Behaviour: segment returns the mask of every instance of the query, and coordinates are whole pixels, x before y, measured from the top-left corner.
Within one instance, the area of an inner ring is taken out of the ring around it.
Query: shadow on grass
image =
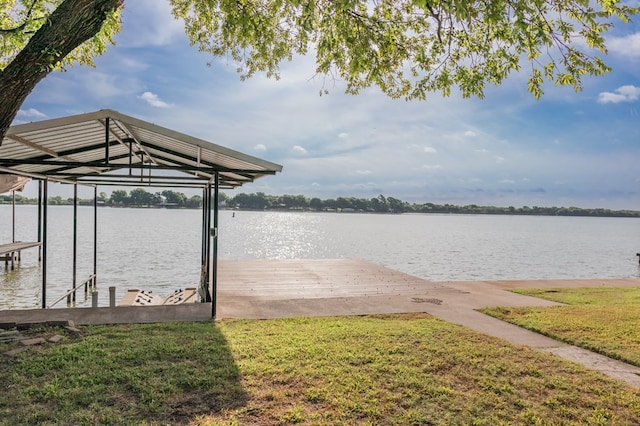
[[[28,352],[0,366],[0,381],[5,387],[0,398],[0,424],[61,422],[71,424],[126,424],[144,422],[165,423],[188,423],[198,416],[236,409],[246,405],[247,396],[240,382],[240,375],[225,337],[213,323],[91,326],[85,329],[85,336],[74,340],[69,337],[65,343],[50,345],[38,353]]]

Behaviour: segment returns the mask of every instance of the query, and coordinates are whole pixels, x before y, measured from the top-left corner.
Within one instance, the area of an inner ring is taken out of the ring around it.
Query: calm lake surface
[[[633,218],[606,218],[415,214],[389,215],[340,213],[311,213],[220,211],[219,243],[219,259],[282,258],[360,258],[434,281],[524,279],[617,278],[640,277],[637,254],[640,250],[640,220]],[[98,287],[101,307],[108,304],[108,286],[117,286],[117,301],[131,288],[140,288],[163,294],[198,283],[201,242],[201,210],[133,209],[98,208]],[[72,286],[73,210],[71,206],[51,206],[48,210],[49,219],[48,234],[47,303],[52,302]],[[41,300],[41,264],[37,261],[38,249],[23,250],[21,266],[14,271],[7,271],[0,264],[0,309],[40,307]],[[78,244],[77,281],[82,281],[93,272],[93,207],[78,207]],[[16,241],[37,241],[37,206],[16,206]],[[0,243],[11,242],[11,205],[0,205]],[[78,306],[91,306],[81,291]]]

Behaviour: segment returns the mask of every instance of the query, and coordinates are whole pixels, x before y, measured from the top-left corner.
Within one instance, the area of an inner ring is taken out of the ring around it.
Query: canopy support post
[[[46,300],[47,278],[47,222],[48,210],[47,206],[48,196],[48,179],[45,179],[44,183],[43,202],[43,222],[42,245],[43,252],[42,269],[42,309],[46,309]]]
[[[42,180],[38,180],[38,222],[37,241],[42,243],[42,192],[43,184]],[[39,245],[38,252],[38,260],[42,262],[42,245]]]
[[[211,274],[211,263],[210,259],[211,249],[211,184],[207,183],[206,189],[207,195],[207,199],[205,219],[205,258],[206,292],[206,302],[212,302],[212,295],[210,286]]]
[[[110,118],[106,116],[105,121],[105,164],[109,166],[109,160],[110,156],[109,151],[109,139],[110,129],[109,131],[110,125]]]
[[[218,220],[219,188],[219,172],[216,170],[215,175],[213,205],[214,214],[213,217],[213,226],[214,232],[213,239],[212,280],[212,318],[216,318],[217,290],[217,277],[218,255]]]
[[[72,279],[72,288],[76,289],[77,273],[77,216],[78,194],[78,189],[77,184],[74,184],[73,213],[73,246]],[[76,298],[76,294],[74,290],[73,295],[73,301],[75,304]]]
[[[95,186],[94,189],[94,233],[93,238],[94,236],[93,255],[93,276],[94,274],[93,282],[93,286],[96,287],[97,285],[97,208],[98,202],[97,204],[98,199],[97,186]]]
[[[207,222],[206,218],[207,214],[208,192],[205,186],[202,193],[203,195],[201,233],[201,264],[200,262],[201,270],[201,278],[200,285],[202,290],[206,289],[201,295],[204,301],[206,301],[208,289],[208,278],[206,269],[207,267],[207,253],[206,248],[208,235]]]
[[[15,205],[16,201],[15,194],[15,190],[13,190],[12,193],[12,242],[14,243],[16,242],[15,237],[15,224],[16,216]]]

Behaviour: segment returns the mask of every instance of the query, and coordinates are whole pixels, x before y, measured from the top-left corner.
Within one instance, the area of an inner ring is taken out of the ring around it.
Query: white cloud
[[[294,145],[293,148],[292,148],[295,153],[302,154],[307,154],[307,150],[303,147],[299,145]]]
[[[625,56],[635,58],[640,58],[640,32],[622,37],[613,37],[606,40],[607,45],[610,51],[610,52],[619,54]]]
[[[128,56],[118,55],[118,53],[114,53],[110,59],[110,62],[115,66],[120,67],[127,70],[129,74],[147,71],[151,66],[149,63],[145,62],[143,58],[138,56],[132,57]]]
[[[618,103],[626,101],[626,97],[622,95],[609,92],[602,92],[601,94],[600,92],[598,99],[598,103],[606,104],[607,103]]]
[[[65,104],[66,113],[78,113],[101,109],[106,107],[115,108],[120,100],[127,99],[127,108],[121,108],[125,110],[131,108],[130,98],[143,91],[144,84],[131,73],[124,73],[120,74],[117,70],[113,70],[98,64],[96,69],[85,67],[71,67],[66,73],[51,73],[36,88],[42,90],[39,101],[52,106],[60,107]],[[46,116],[51,117],[65,115],[59,112],[47,110],[47,105],[36,104],[37,110],[45,112]]]
[[[341,139],[346,139],[349,135],[349,133],[344,132],[340,132],[342,133],[339,133],[338,137]]]
[[[80,82],[84,85],[86,93],[91,94],[93,98],[102,99],[125,95],[127,89],[122,81],[118,81],[118,77],[94,70],[93,72],[84,74],[79,76]]]
[[[500,183],[509,184],[515,184],[515,181],[511,179],[504,179],[500,181]]]
[[[161,108],[167,108],[171,105],[163,101],[156,94],[147,91],[140,95],[139,98],[146,101],[148,104],[154,107]]]
[[[18,111],[18,117],[33,118],[45,118],[48,116],[34,108],[29,108],[25,110],[22,109]]]
[[[370,175],[374,173],[370,170],[358,170],[353,174],[358,175]]]
[[[496,156],[495,159],[496,163],[498,163],[499,164],[504,162],[505,160],[505,158],[500,156]]]
[[[428,146],[427,147],[423,147],[425,148],[423,149],[425,153],[437,153],[437,150],[435,148]]]
[[[256,144],[253,149],[256,151],[258,151],[263,152],[267,150],[267,147],[263,144]]]
[[[600,93],[598,98],[598,102],[604,104],[609,103],[632,102],[637,101],[640,97],[640,87],[636,87],[632,85],[624,85],[615,90],[615,93],[608,92],[604,92]]]
[[[464,136],[469,137],[473,137],[477,136],[477,133],[471,130],[468,130],[464,132]]]
[[[440,165],[424,165],[421,167],[425,170],[430,171],[441,170],[443,167]]]

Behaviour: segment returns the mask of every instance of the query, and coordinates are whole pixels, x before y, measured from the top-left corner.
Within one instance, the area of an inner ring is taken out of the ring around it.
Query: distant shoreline
[[[324,209],[320,210],[279,207],[259,209],[221,206],[220,211],[284,212],[291,213],[328,213],[351,214],[447,214],[474,215],[513,216],[597,217],[620,218],[640,218],[640,211],[630,210],[584,209],[573,207],[568,208],[560,207],[554,207],[550,208],[540,207],[526,209],[518,208],[511,210],[502,207],[486,206],[471,208],[467,206],[452,206],[440,209],[432,209],[428,211],[372,211],[348,209]],[[112,205],[102,203],[97,207],[121,209],[123,208],[148,209],[186,210],[199,210],[202,206],[195,207],[183,206],[147,205]],[[87,207],[93,207],[93,200],[83,200],[77,205]],[[65,204],[49,203],[48,207],[69,206],[73,204]],[[22,202],[15,205],[37,205],[37,202]],[[12,203],[0,200],[0,205],[12,205]]]
[[[640,210],[612,210],[603,208],[551,207],[530,206],[516,207],[482,206],[474,204],[464,205],[426,203],[411,203],[389,196],[380,195],[371,198],[339,197],[332,199],[309,198],[303,195],[271,195],[260,192],[256,193],[239,193],[231,197],[221,191],[218,196],[218,204],[222,209],[256,211],[328,212],[341,213],[374,213],[385,214],[418,213],[462,214],[548,216],[609,217],[640,217]],[[102,192],[95,198],[77,200],[79,205],[93,205],[95,201],[100,206],[142,208],[158,208],[177,209],[181,208],[202,209],[203,197],[196,195],[188,197],[183,193],[170,190],[151,193],[139,187],[130,191],[114,190],[109,196]],[[48,205],[73,205],[73,198],[48,197]],[[15,194],[15,204],[37,204],[37,198],[30,198]],[[0,195],[0,204],[13,204],[14,195]]]

